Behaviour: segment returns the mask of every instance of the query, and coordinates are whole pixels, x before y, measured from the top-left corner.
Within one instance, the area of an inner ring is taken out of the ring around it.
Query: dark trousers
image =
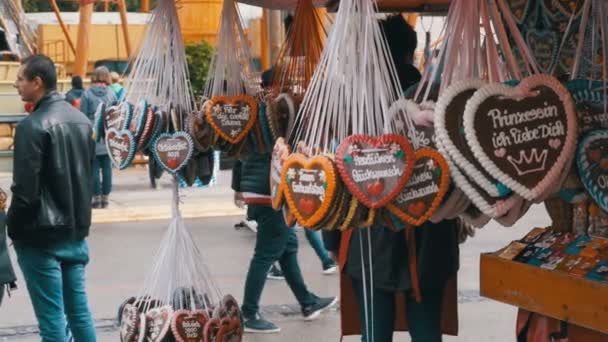
[[[282,213],[274,210],[270,206],[250,205],[248,209],[248,218],[257,221],[258,227],[255,249],[247,275],[242,309],[243,317],[252,319],[259,310],[259,303],[266,280],[268,270],[274,262],[278,261],[280,265],[287,283],[300,305],[307,306],[315,303],[315,296],[309,292],[304,282],[297,258],[298,240],[294,230],[286,226]]]
[[[372,341],[377,342],[393,342],[393,337],[395,314],[395,293],[376,288],[372,289],[368,280],[366,288],[367,301],[365,302],[363,280],[350,277],[352,282],[359,308],[359,314],[363,332],[362,337],[362,342]],[[419,304],[410,293],[406,293],[406,311],[410,335],[413,342],[442,342],[441,323],[441,311],[443,299],[443,291],[436,290],[423,291],[423,298]],[[367,306],[367,321],[365,316]],[[367,339],[373,334],[373,339]],[[373,293],[373,306],[372,303],[372,291]]]
[[[111,191],[112,187],[112,166],[111,161],[108,155],[97,155],[93,162],[93,167],[94,193],[95,196],[104,195],[109,195]]]

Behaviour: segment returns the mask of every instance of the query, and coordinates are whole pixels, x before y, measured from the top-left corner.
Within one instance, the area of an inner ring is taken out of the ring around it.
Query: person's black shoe
[[[328,264],[323,266],[323,272],[321,272],[325,275],[331,275],[337,273],[338,269],[338,265],[334,262],[332,260],[332,262]]]
[[[278,333],[281,329],[277,326],[271,322],[266,320],[258,314],[256,314],[255,317],[250,319],[244,318],[244,332],[249,333]]]
[[[273,264],[269,270],[267,277],[268,279],[277,280],[283,280],[285,279],[283,273],[281,269],[274,264]]]
[[[337,304],[339,298],[335,297],[331,297],[325,298],[316,297],[316,301],[311,305],[302,308],[302,313],[304,317],[304,320],[309,321],[313,320],[320,316],[321,313],[332,307]]]

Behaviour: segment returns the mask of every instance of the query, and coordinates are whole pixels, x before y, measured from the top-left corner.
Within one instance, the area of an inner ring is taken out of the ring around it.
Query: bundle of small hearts
[[[107,108],[100,106],[97,124],[98,136],[105,136],[110,158],[117,168],[124,169],[130,165],[136,152],[141,151],[149,156],[149,166],[153,180],[160,177],[164,170],[182,178],[191,185],[198,176],[204,184],[211,180],[213,157],[211,151],[200,149],[195,150],[192,138],[186,130],[189,117],[194,115],[194,107],[192,91],[190,86],[184,47],[181,34],[175,1],[164,0],[159,2],[148,24],[148,30],[137,57],[132,64],[132,70],[126,84],[124,101],[115,106]]]
[[[440,154],[433,149],[418,149],[415,127],[407,114],[402,131],[397,131],[388,118],[391,104],[395,103],[401,88],[382,31],[375,17],[375,2],[360,0],[342,1],[324,51],[298,112],[295,127],[288,140],[279,138],[273,150],[271,173],[271,193],[274,208],[283,210],[288,221],[296,221],[303,226],[312,229],[342,229],[371,226],[378,221],[392,226],[403,226],[402,220],[418,226],[428,219],[436,208],[449,182],[447,167]]]
[[[299,0],[286,39],[272,68],[272,75],[270,84],[265,91],[264,101],[266,110],[265,114],[271,135],[273,146],[276,139],[286,137],[294,125],[295,117],[322,53],[325,39],[327,35],[325,29],[323,19],[315,9],[311,0]]]
[[[213,279],[206,265],[204,256],[196,245],[189,229],[184,223],[179,210],[178,184],[174,178],[173,196],[173,218],[167,231],[161,242],[160,248],[154,260],[153,267],[146,279],[139,294],[128,299],[120,306],[119,313],[120,335],[122,342],[152,341],[157,342],[171,341],[188,342],[194,341],[215,342],[241,342],[243,331],[239,306],[235,299],[229,295],[222,296]]]
[[[218,39],[218,45],[212,60],[204,92],[206,99],[201,110],[191,122],[191,130],[202,147],[211,147],[225,152],[232,156],[237,156],[250,150],[261,153],[270,152],[272,145],[267,120],[260,120],[264,115],[264,108],[260,104],[260,79],[255,75],[247,38],[243,29],[236,0],[228,0],[223,2]]]

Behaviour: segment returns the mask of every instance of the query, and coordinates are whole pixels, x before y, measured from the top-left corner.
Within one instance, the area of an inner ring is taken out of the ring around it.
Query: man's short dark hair
[[[72,88],[77,89],[83,89],[83,81],[81,77],[77,75],[75,76],[73,76],[71,80]]]
[[[417,46],[417,35],[413,28],[409,25],[402,15],[398,14],[396,15],[392,15],[388,17],[380,22],[385,35],[390,50],[394,60],[406,59],[410,64],[413,59],[415,50]]]
[[[55,90],[57,86],[57,75],[54,63],[50,58],[44,55],[33,55],[23,60],[21,64],[24,66],[23,72],[25,77],[30,81],[37,77],[41,79],[47,91]]]

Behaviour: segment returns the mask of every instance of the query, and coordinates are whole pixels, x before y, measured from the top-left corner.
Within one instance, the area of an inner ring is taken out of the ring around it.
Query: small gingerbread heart
[[[608,129],[590,131],[584,136],[579,143],[577,151],[577,164],[578,172],[585,188],[590,195],[600,208],[608,212]]]
[[[204,329],[205,325],[209,319],[207,312],[202,310],[196,310],[192,311],[188,310],[179,310],[174,312],[171,327],[174,336],[177,342],[199,342],[203,340],[204,336]]]
[[[166,305],[161,307],[150,310],[146,313],[146,318],[145,341],[148,342],[161,342],[166,337],[169,332],[171,325],[173,313],[173,310],[171,306]]]
[[[284,195],[283,190],[281,187],[281,176],[283,165],[290,153],[290,147],[286,144],[285,139],[281,137],[282,138],[278,138],[273,148],[271,160],[270,183],[270,191],[272,202],[272,206],[276,211],[283,205]]]
[[[221,137],[232,144],[236,144],[242,141],[255,125],[257,118],[257,111],[258,107],[255,98],[245,95],[232,97],[217,96],[212,98],[206,113],[207,121]]]
[[[122,342],[137,342],[142,332],[142,316],[135,305],[128,303],[124,305],[124,306],[121,312],[120,334],[120,338]],[[145,315],[144,317],[144,329],[145,327]]]
[[[152,150],[153,150],[154,156],[160,166],[168,172],[175,174],[187,164],[191,157],[193,152],[193,141],[189,134],[185,132],[178,132],[174,133],[164,133],[159,135],[154,142]]]
[[[136,143],[134,138],[130,131],[126,130],[118,130],[110,127],[106,132],[105,141],[109,156],[114,166],[120,169],[124,169],[129,166],[134,157],[136,148]]]

